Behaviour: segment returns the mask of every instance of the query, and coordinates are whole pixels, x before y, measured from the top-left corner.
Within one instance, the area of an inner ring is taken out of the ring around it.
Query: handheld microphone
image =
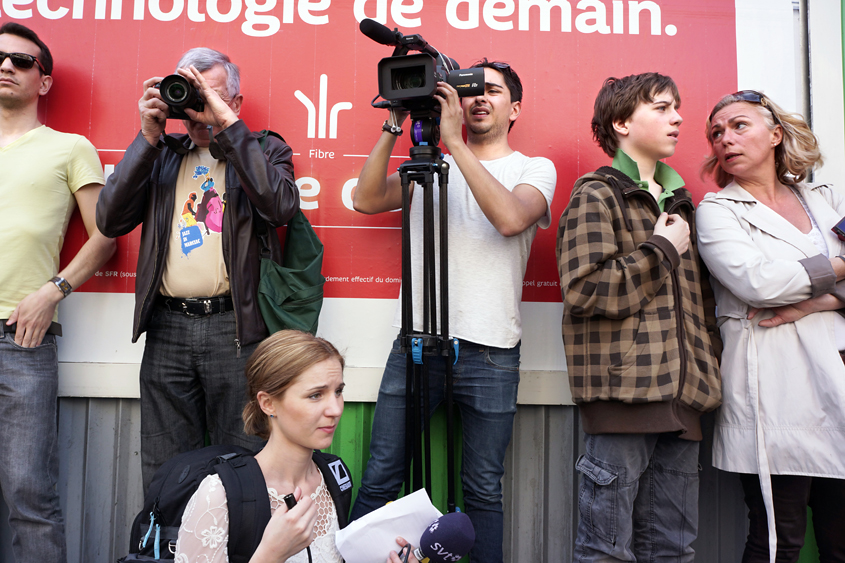
[[[391,46],[399,46],[402,38],[404,37],[402,33],[397,30],[393,31],[384,25],[372,19],[363,19],[360,23],[359,28],[362,33],[374,41],[381,44]]]
[[[414,550],[415,557],[421,561],[427,557],[431,563],[445,563],[458,561],[468,553],[475,543],[475,533],[474,528],[468,516],[462,512],[446,513],[434,521],[423,533],[420,540],[420,546]]]

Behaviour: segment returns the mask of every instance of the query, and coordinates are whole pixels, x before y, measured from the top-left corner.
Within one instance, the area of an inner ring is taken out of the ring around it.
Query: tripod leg
[[[414,446],[413,457],[412,486],[410,491],[406,491],[406,493],[416,491],[422,488],[423,469],[422,448],[422,422],[421,399],[421,389],[423,377],[423,365],[419,364],[414,364],[413,369],[414,380],[413,393],[413,403],[412,414],[414,419],[413,430],[414,434],[413,439]]]
[[[411,493],[411,471],[414,449],[414,445],[415,425],[413,419],[413,382],[414,364],[410,353],[406,353],[406,388],[405,429],[405,465],[404,472],[405,494]]]
[[[436,265],[435,228],[433,171],[424,175],[423,183],[424,193],[424,206],[423,210],[424,222],[423,259],[424,317],[424,332],[431,335],[437,335],[438,318]],[[436,338],[431,343],[434,350],[429,349],[429,353],[424,358],[425,368],[423,372],[422,393],[423,400],[425,467],[425,487],[430,497],[432,493],[431,458],[431,450],[429,378],[428,362],[430,361],[432,352],[436,353],[439,347]]]
[[[425,452],[424,456],[425,462],[425,487],[430,499],[432,495],[431,455],[431,419],[430,415],[431,411],[430,404],[430,384],[428,364],[424,364],[423,371],[423,382],[422,389],[423,399],[424,433],[425,439],[424,444]]]
[[[449,165],[443,161],[439,161],[439,207],[440,219],[439,223],[440,231],[440,285],[441,307],[441,325],[443,338],[439,341],[446,347],[445,389],[447,448],[447,512],[454,512],[456,507],[455,480],[454,408],[453,397],[453,363],[459,351],[453,348],[451,339],[449,339],[449,287],[448,264],[448,185]]]
[[[413,300],[411,258],[410,217],[410,189],[411,179],[408,171],[401,169],[400,174],[402,193],[402,284],[401,303],[402,319],[401,323],[400,342],[406,354],[406,385],[405,422],[405,461],[404,472],[405,494],[413,491],[411,478],[412,470],[412,461],[414,457],[415,432],[418,423],[414,423],[414,364],[411,353],[410,336],[413,331]]]

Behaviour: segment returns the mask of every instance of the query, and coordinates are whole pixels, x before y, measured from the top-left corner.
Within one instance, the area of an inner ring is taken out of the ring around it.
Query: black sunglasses
[[[0,66],[8,56],[14,66],[21,69],[31,69],[35,63],[37,64],[42,73],[46,74],[46,71],[37,57],[24,53],[8,53],[0,51]]]
[[[768,98],[763,94],[754,90],[744,90],[735,93],[730,96],[735,102],[739,101],[743,101],[760,105],[768,109],[771,114],[776,125],[782,125],[779,119],[768,103]],[[709,116],[708,121],[712,122],[716,109],[714,109]]]

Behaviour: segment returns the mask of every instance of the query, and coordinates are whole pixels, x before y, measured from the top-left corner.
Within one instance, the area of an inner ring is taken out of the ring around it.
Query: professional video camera
[[[432,97],[436,92],[437,82],[446,82],[453,86],[461,97],[480,95],[484,93],[484,69],[480,68],[449,70],[458,66],[453,59],[441,56],[437,58],[425,53],[414,55],[394,56],[382,59],[378,64],[379,94],[384,100],[395,101],[408,110],[422,110],[438,108],[437,101]]]
[[[374,20],[365,19],[360,22],[360,32],[378,43],[395,47],[393,54],[378,63],[378,77],[379,95],[384,101],[376,102],[374,98],[372,105],[377,108],[404,109],[411,112],[412,126],[412,138],[414,145],[429,143],[435,145],[439,142],[439,126],[436,121],[440,111],[439,103],[434,97],[438,81],[446,82],[453,86],[461,97],[482,95],[485,91],[484,68],[460,69],[456,61],[442,54],[419,35],[404,35],[396,29],[392,30]],[[420,54],[406,55],[411,50],[420,51]]]
[[[169,114],[168,119],[190,120],[191,118],[185,113],[184,109],[191,109],[197,112],[204,112],[204,100],[199,90],[192,86],[186,78],[178,74],[173,74],[164,78],[156,87],[159,88],[162,98],[169,107]]]

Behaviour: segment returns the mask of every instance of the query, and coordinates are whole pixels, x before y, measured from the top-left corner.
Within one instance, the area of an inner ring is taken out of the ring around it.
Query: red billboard
[[[303,208],[325,245],[326,296],[346,298],[396,298],[400,279],[400,218],[397,212],[368,217],[352,210],[351,197],[367,154],[379,136],[386,111],[371,108],[377,88],[377,62],[392,51],[360,34],[357,24],[367,16],[406,33],[419,33],[433,46],[465,67],[482,57],[509,62],[520,75],[525,89],[522,112],[510,135],[511,147],[529,156],[544,156],[554,161],[559,179],[552,208],[553,228],[538,231],[524,280],[524,301],[560,301],[554,250],[556,221],[567,204],[572,185],[579,176],[609,162],[590,137],[593,100],[605,77],[652,71],[673,76],[680,88],[684,121],[676,155],[667,161],[682,174],[697,201],[712,188],[698,179],[699,164],[708,151],[703,132],[706,117],[717,98],[736,89],[736,37],[733,0],[662,0],[654,1],[584,0],[109,0],[1,0],[0,21],[14,19],[36,30],[51,48],[55,59],[54,86],[42,106],[42,119],[54,129],[83,134],[93,142],[108,173],[139,130],[138,104],[144,79],[171,74],[182,52],[201,45],[225,52],[241,68],[244,122],[254,130],[269,128],[281,133],[294,150],[294,162]],[[81,291],[133,292],[138,246],[138,231],[122,239],[115,257]],[[69,230],[62,261],[76,252],[86,236],[77,216]],[[394,151],[396,167],[407,157],[410,142],[406,133]],[[180,122],[170,121],[167,132],[183,131]]]

